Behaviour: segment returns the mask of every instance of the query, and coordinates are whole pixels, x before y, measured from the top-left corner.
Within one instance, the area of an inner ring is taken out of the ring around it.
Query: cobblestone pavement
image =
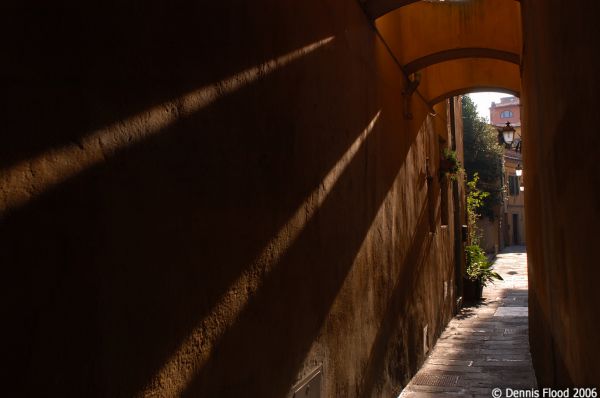
[[[498,255],[495,264],[495,269],[505,279],[483,289],[484,300],[478,304],[464,308],[448,325],[430,354],[423,366],[402,392],[400,398],[429,397],[492,397],[493,388],[501,388],[502,396],[506,396],[506,388],[517,389],[529,389],[537,387],[530,357],[528,338],[528,294],[526,256],[525,246],[513,246],[507,248]]]

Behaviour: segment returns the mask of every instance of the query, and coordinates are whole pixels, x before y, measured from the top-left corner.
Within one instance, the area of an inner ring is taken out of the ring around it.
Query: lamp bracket
[[[409,109],[410,107],[410,101],[412,96],[417,89],[420,83],[421,79],[421,72],[416,72],[411,74],[407,78],[407,84],[405,88],[402,93],[404,100],[404,115],[405,119],[412,119],[413,116]]]

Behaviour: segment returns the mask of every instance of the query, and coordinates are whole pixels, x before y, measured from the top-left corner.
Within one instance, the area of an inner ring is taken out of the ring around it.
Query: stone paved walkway
[[[422,367],[399,396],[403,398],[426,397],[492,397],[493,388],[501,388],[504,396],[505,388],[520,389],[529,389],[537,387],[529,353],[527,306],[527,271],[525,246],[513,246],[507,248],[497,256],[494,269],[505,279],[483,289],[484,300],[479,304],[463,308],[461,312],[450,322]]]

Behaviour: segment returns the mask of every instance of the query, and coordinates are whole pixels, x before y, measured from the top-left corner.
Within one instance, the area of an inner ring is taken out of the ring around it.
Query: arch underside
[[[519,65],[502,60],[486,58],[466,58],[446,61],[431,65],[421,71],[421,82],[419,86],[419,92],[430,106],[448,97],[473,91],[481,91],[487,88],[514,94],[518,96],[520,92],[520,72]]]
[[[366,13],[370,18],[374,20],[383,16],[393,11],[403,7],[420,1],[421,0],[361,0],[362,5]],[[520,2],[520,0],[514,0],[512,1]],[[454,0],[448,0],[450,2]]]
[[[363,0],[362,2],[364,10],[369,17],[374,20],[394,10],[413,3],[417,2],[419,0]]]
[[[431,100],[430,106],[441,102],[450,97],[472,93],[485,92],[497,92],[518,97],[521,95],[520,91],[514,91],[510,89],[504,87],[490,86],[474,86],[470,87],[462,87],[453,91],[447,92]]]
[[[513,0],[418,1],[410,0],[369,0],[364,4],[367,13],[377,19],[375,25],[392,53],[407,75],[418,73],[420,80],[418,92],[430,106],[450,96],[487,89],[520,95],[520,69],[522,45],[520,2]]]

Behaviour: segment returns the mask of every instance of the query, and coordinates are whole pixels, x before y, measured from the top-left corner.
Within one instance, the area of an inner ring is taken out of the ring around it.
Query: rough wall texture
[[[600,60],[595,44],[600,40],[595,4],[582,1],[570,2],[523,0],[524,51],[523,70],[524,176],[526,180],[526,194],[529,275],[530,281],[530,318],[532,355],[537,376],[542,385],[600,386],[600,380],[598,328],[600,324],[600,302],[597,285],[600,278],[596,248],[600,238],[597,222],[600,218],[600,168],[597,163],[600,144],[597,119]]]
[[[477,225],[480,229],[482,236],[480,244],[483,249],[488,253],[492,253],[496,254],[501,247],[501,238],[499,220],[495,218],[492,222],[489,218],[485,217],[478,221]]]
[[[424,359],[424,345],[430,347],[452,314],[454,298],[454,249],[453,198],[449,194],[450,225],[440,227],[440,186],[437,176],[438,136],[448,136],[443,103],[435,117],[416,98],[412,102],[413,121],[403,119],[403,77],[356,3],[338,0],[301,2],[211,3],[175,0],[171,2],[148,1],[142,7],[127,4],[59,2],[44,6],[27,3],[2,10],[11,20],[3,25],[15,37],[3,67],[10,84],[5,93],[9,114],[1,140],[0,242],[4,284],[1,298],[5,337],[1,355],[8,368],[4,385],[31,396],[119,396],[284,397],[292,385],[316,366],[324,366],[324,397],[386,396],[398,392]]]

